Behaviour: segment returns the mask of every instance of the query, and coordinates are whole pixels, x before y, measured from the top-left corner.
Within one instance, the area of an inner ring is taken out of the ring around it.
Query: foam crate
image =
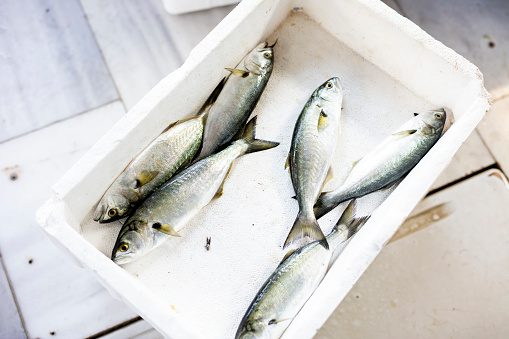
[[[288,172],[284,168],[295,122],[303,106],[315,88],[333,75],[340,78],[344,91],[341,131],[332,165],[336,177],[327,187],[335,187],[344,179],[352,163],[371,149],[416,112],[441,107],[453,112],[455,121],[439,141],[403,181],[373,213],[371,218],[341,254],[319,287],[284,334],[283,338],[310,338],[322,325],[423,196],[490,107],[490,97],[484,88],[482,75],[476,67],[379,1],[373,0],[332,0],[325,2],[306,0],[243,0],[192,52],[183,66],[162,80],[103,137],[53,188],[53,195],[39,210],[38,219],[44,230],[68,255],[93,274],[115,297],[124,301],[166,337],[177,338],[232,338],[246,309],[262,284],[276,267],[284,254],[282,246],[297,214],[297,206]],[[225,184],[223,197],[210,202],[181,232],[181,238],[171,239],[139,261],[120,267],[109,259],[121,223],[99,224],[92,221],[93,210],[104,192],[130,161],[171,123],[194,114],[226,72],[224,67],[234,67],[245,54],[262,41],[273,43],[276,39],[274,72],[253,114],[258,116],[258,137],[281,142],[279,147],[238,158]],[[327,234],[341,212],[341,208],[320,220],[322,228]],[[205,249],[206,237],[212,237],[210,252]],[[369,206],[370,196],[363,198]]]
[[[216,7],[224,6],[234,4],[239,2],[239,0],[184,0],[162,0],[164,7],[166,11],[172,14],[180,14],[208,9]]]

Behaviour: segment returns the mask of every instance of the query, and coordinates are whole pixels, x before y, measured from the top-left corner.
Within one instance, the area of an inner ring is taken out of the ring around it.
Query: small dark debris
[[[494,48],[495,46],[495,42],[491,41],[490,42],[489,40],[488,45],[490,48]]]
[[[291,9],[295,12],[299,12],[303,11],[303,7],[294,7]]]
[[[48,7],[45,12],[48,13],[50,10]]]
[[[355,298],[358,299],[359,299],[359,295],[356,295]]]
[[[55,331],[51,331],[50,334],[51,335],[53,336],[57,334],[56,333]]]
[[[28,261],[29,264],[32,264],[33,263],[33,259],[31,257]]]
[[[210,249],[211,241],[211,237],[207,237],[206,242],[206,243],[205,247],[208,252]]]
[[[10,176],[10,180],[13,181],[17,180],[18,178],[18,174],[16,173],[11,173]]]

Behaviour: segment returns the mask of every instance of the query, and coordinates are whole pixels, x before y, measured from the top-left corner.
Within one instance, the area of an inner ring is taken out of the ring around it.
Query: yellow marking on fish
[[[325,128],[329,125],[329,121],[328,116],[323,110],[321,110],[318,122],[318,131],[320,131]]]

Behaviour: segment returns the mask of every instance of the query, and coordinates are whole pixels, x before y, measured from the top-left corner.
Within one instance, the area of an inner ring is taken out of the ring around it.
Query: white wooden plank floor
[[[115,0],[111,1],[89,0],[81,0],[82,5],[123,101],[128,109],[133,106],[153,87],[163,78],[180,66],[187,57],[192,48],[202,40],[234,7],[229,6],[177,16],[166,13],[163,8],[161,0],[133,1],[127,1]]]
[[[0,296],[3,303],[1,308],[0,338],[22,338],[26,334],[31,338],[68,338],[99,337],[111,339],[120,338],[161,338],[158,333],[126,306],[116,301],[85,271],[77,268],[51,244],[35,224],[34,215],[36,209],[49,195],[49,187],[116,121],[162,78],[181,65],[191,50],[234,6],[230,6],[177,16],[170,15],[164,11],[160,0],[128,1],[71,0],[63,3],[52,0],[37,2],[7,0],[0,5],[0,144],[0,204],[5,207],[0,210],[0,247],[6,275],[4,281],[0,272]],[[476,63],[484,73],[487,86],[497,100],[509,94],[509,67],[507,61],[509,26],[500,24],[503,13],[507,13],[506,1],[498,0],[481,1],[469,0],[448,2],[407,0],[387,0],[390,6],[415,21],[435,37]],[[509,128],[505,114],[509,109],[509,100],[499,100],[475,133],[467,140],[449,166],[434,185],[433,189],[455,182],[484,168],[498,164],[505,170],[509,170],[509,156],[506,149]],[[480,210],[490,211],[489,202],[479,199],[474,202]],[[15,299],[22,315],[12,314]],[[11,319],[8,328],[3,327],[4,319]],[[453,190],[459,183],[443,192],[458,192]],[[496,45],[490,48],[489,41]]]
[[[509,215],[507,207],[509,203],[509,187],[501,178],[502,174],[497,170],[488,170],[465,181],[430,196],[422,201],[414,210],[412,223],[401,227],[410,229],[414,224],[419,226],[404,237],[388,244],[364,274],[317,334],[315,338],[377,338],[506,338],[509,331],[509,306],[507,294],[509,283]],[[449,216],[439,218],[436,209],[443,204],[448,204]]]
[[[117,99],[118,96],[97,44],[80,7],[78,0],[71,0],[63,2],[54,0],[39,1],[19,0],[6,0],[0,6],[0,121],[0,141],[4,141],[57,121],[94,108]]]

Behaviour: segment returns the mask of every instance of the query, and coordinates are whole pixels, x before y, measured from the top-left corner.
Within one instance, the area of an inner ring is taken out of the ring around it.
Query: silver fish
[[[413,168],[435,143],[440,138],[446,118],[446,113],[444,109],[440,109],[419,114],[400,127],[397,132],[391,135],[361,159],[354,164],[343,184],[333,191],[328,193],[322,193],[318,199],[314,209],[316,217],[320,218],[341,203],[350,199],[360,197],[388,186],[401,178]]]
[[[286,166],[289,167],[291,179],[299,206],[299,212],[295,222],[284,244],[285,249],[290,244],[300,242],[308,236],[312,241],[325,239],[313,212],[313,207],[326,182],[327,177],[330,173],[330,165],[339,131],[339,124],[343,94],[339,79],[334,76],[316,89],[304,107],[296,123],[291,146]],[[322,244],[327,247],[326,240]]]
[[[104,194],[95,211],[94,220],[103,223],[110,222],[124,217],[156,189],[174,175],[176,171],[190,162],[198,151],[201,144],[206,116],[221,90],[224,83],[224,78],[215,89],[201,109],[198,116],[173,123],[130,163]]]
[[[112,260],[118,264],[123,264],[131,262],[150,252],[171,236],[179,236],[178,231],[202,208],[210,202],[213,198],[221,195],[224,182],[235,159],[245,154],[259,151],[276,147],[279,143],[255,139],[256,116],[248,123],[241,138],[222,151],[197,162],[181,172],[148,197],[129,218],[121,229],[112,253]]]
[[[318,286],[323,279],[328,269],[334,250],[351,237],[364,225],[368,217],[358,218],[354,217],[355,206],[353,200],[343,214],[341,218],[327,237],[330,249],[326,249],[318,240],[295,251],[279,265],[262,287],[249,307],[240,324],[235,337],[237,339],[274,339],[280,337]]]
[[[222,90],[210,111],[208,115],[205,127],[203,139],[203,146],[198,157],[199,160],[210,155],[222,146],[228,144],[245,124],[249,116],[255,107],[271,75],[274,61],[273,50],[274,45],[270,46],[266,43],[262,43],[252,50],[237,66],[243,65],[246,70],[226,68],[232,73],[227,79]]]

